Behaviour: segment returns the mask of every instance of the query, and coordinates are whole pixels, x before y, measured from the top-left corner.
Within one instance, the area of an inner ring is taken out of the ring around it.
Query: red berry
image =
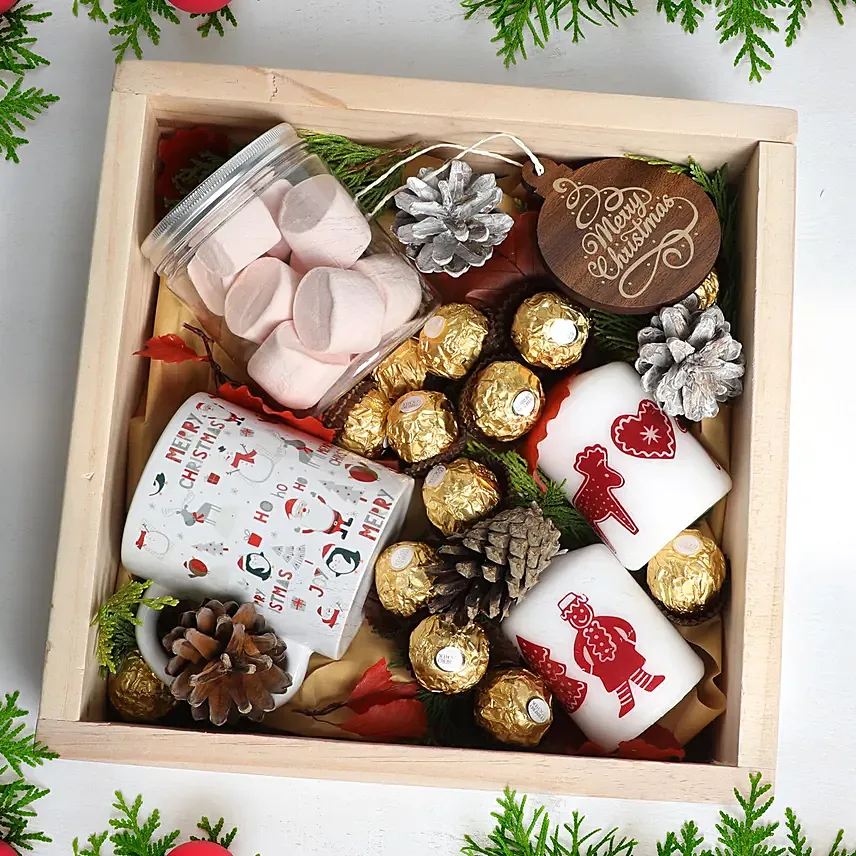
[[[224,856],[228,856],[229,851],[220,845],[212,842],[200,841],[192,841],[180,845],[171,851],[169,856]]]
[[[175,7],[186,12],[196,14],[206,14],[218,11],[229,4],[232,0],[169,0]],[[4,1],[6,0],[0,0],[0,7]]]
[[[17,852],[6,842],[0,841],[0,856],[18,856]],[[0,1],[0,12],[7,10],[11,5]]]
[[[18,0],[0,0],[0,15],[4,14],[10,10]],[[7,844],[8,851],[0,847],[0,856],[6,856],[6,853],[14,853],[15,851],[10,848],[9,849]]]

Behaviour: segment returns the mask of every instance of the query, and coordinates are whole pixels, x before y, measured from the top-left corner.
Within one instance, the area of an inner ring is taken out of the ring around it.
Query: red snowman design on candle
[[[616,616],[596,616],[587,596],[570,592],[559,601],[558,606],[563,619],[572,625],[577,631],[574,643],[574,660],[581,670],[601,680],[606,692],[617,694],[620,705],[618,718],[622,718],[635,708],[635,702],[631,688],[631,682],[647,692],[652,692],[664,682],[665,676],[652,674],[643,668],[647,659],[636,649],[636,633],[632,625],[624,619]]]

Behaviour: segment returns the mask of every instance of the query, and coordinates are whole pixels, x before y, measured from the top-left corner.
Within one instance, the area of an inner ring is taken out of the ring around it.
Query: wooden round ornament
[[[624,157],[595,161],[575,170],[543,158],[544,174],[537,177],[531,162],[524,167],[523,178],[544,199],[537,225],[538,246],[550,271],[581,304],[620,314],[643,314],[677,302],[692,292],[712,269],[719,251],[721,232],[715,208],[706,194],[691,178]]]

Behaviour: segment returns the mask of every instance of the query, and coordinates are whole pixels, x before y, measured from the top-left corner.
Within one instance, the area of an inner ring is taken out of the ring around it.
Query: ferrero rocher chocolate
[[[378,457],[383,451],[385,439],[386,418],[390,405],[385,395],[377,389],[370,389],[352,408],[346,417],[343,427],[335,439],[339,446],[368,458]]]
[[[420,542],[407,541],[397,543],[385,549],[378,558],[375,567],[375,582],[380,601],[385,609],[402,617],[408,617],[427,604],[433,593],[433,585],[427,570],[439,565],[437,553],[429,546]]]
[[[452,379],[460,379],[468,373],[478,358],[488,331],[488,323],[486,317],[468,304],[453,304],[443,305],[425,324],[419,336],[420,350],[430,373]]]
[[[430,470],[423,483],[423,499],[428,519],[447,536],[461,531],[469,524],[481,519],[500,503],[501,496],[498,482],[493,472],[481,464],[466,458],[459,458],[448,464],[439,464]]]
[[[544,395],[540,380],[530,369],[514,361],[500,361],[491,363],[480,371],[471,381],[461,408],[468,422],[487,436],[505,442],[515,440],[527,432],[539,418],[543,407]]]
[[[726,577],[726,563],[723,553],[713,540],[696,529],[687,529],[682,532],[654,556],[647,567],[647,583],[652,595],[664,605],[668,611],[680,616],[689,616],[703,612],[710,607],[720,593]]]
[[[421,390],[408,393],[397,400],[390,409],[387,416],[387,440],[397,455],[407,462],[413,463],[425,460],[441,453],[458,438],[458,425],[448,399],[442,393]]]
[[[564,297],[554,292],[540,292],[522,302],[515,315],[510,334],[515,346],[528,363],[556,370],[564,369],[577,362],[580,358],[589,333],[589,322],[587,316],[578,310]]]
[[[698,310],[705,310],[715,303],[718,297],[719,289],[719,280],[717,272],[713,268],[693,294],[698,298]]]
[[[373,377],[379,389],[390,401],[394,401],[409,391],[420,389],[424,384],[427,373],[427,367],[420,350],[418,340],[414,339],[408,339],[397,348],[378,365],[374,371]]]
[[[476,685],[483,677],[487,669],[489,658],[489,645],[486,632],[478,625],[472,623],[460,628],[452,622],[436,615],[425,619],[412,632],[409,645],[409,655],[414,674],[420,685],[433,692],[452,694],[460,693]]]
[[[172,710],[176,702],[169,689],[154,673],[138,652],[132,651],[127,654],[117,674],[109,676],[107,685],[109,698],[113,706],[123,719],[129,722],[152,723],[161,719]]]
[[[497,670],[488,676],[479,687],[476,700],[475,717],[477,723],[499,741],[512,745],[530,747],[537,746],[552,724],[552,695],[541,678],[526,669],[516,667]]]

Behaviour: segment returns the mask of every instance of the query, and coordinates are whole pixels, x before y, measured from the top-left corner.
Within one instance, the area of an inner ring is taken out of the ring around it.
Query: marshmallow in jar
[[[527,439],[526,452],[530,465],[538,465],[554,482],[563,483],[566,495],[624,566],[632,571],[643,567],[663,546],[700,517],[731,489],[731,478],[682,425],[662,411],[642,388],[639,377],[630,365],[616,362],[562,380],[552,389],[542,417]]]
[[[512,611],[500,627],[507,638],[515,644],[530,668],[540,676],[588,739],[613,752],[623,742],[632,740],[658,721],[696,686],[704,674],[704,663],[604,545],[595,545],[558,556],[541,576],[537,585]]]
[[[436,297],[415,268],[376,224],[368,220],[348,191],[307,148],[291,126],[283,123],[255,140],[179,203],[144,241],[143,250],[173,291],[194,310],[204,328],[265,392],[287,409],[321,411],[342,395],[420,327],[436,307]]]

